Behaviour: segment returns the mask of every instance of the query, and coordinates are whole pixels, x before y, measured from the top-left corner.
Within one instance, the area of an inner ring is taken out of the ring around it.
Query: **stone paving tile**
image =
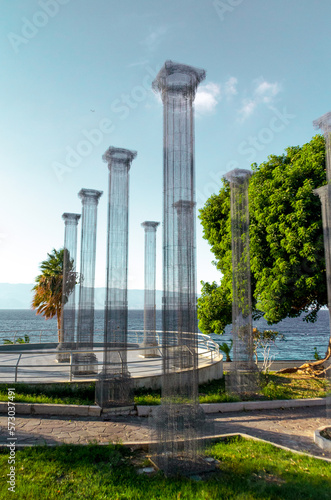
[[[228,419],[226,414],[219,416],[215,416],[213,420],[217,433],[240,432],[264,439],[283,446],[289,447],[298,451],[304,451],[318,456],[331,458],[331,453],[322,450],[313,442],[313,434],[315,429],[323,425],[331,425],[330,420],[326,418],[325,408],[321,407],[315,407],[311,408],[304,408],[277,410],[263,410],[251,412],[243,412],[233,415]]]
[[[319,456],[331,458],[331,454],[320,449],[313,441],[313,433],[315,429],[323,425],[331,425],[330,419],[326,419],[326,412],[324,407],[309,407],[304,408],[269,410],[259,410],[234,413],[208,415],[206,421],[213,426],[213,433],[220,434],[240,432],[264,439],[296,450],[303,451]],[[96,441],[101,443],[118,442],[136,442],[149,441],[151,437],[151,429],[147,418],[131,416],[127,417],[115,416],[105,421],[100,417],[41,417],[21,416],[16,418],[16,435],[18,444],[53,444],[62,442],[69,443],[85,443]],[[0,444],[6,444],[8,435],[6,416],[0,416]]]

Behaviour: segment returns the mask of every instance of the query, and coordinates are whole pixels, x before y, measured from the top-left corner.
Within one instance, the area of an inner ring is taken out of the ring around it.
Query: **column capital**
[[[62,215],[62,219],[65,221],[65,225],[77,225],[80,218],[81,218],[81,214],[69,213],[64,213]]]
[[[141,223],[141,226],[144,227],[145,231],[156,231],[158,226],[160,225],[160,222],[152,221],[143,221],[145,222]]]
[[[328,196],[331,194],[331,185],[329,184],[327,184],[325,185],[313,190],[314,195],[319,196],[321,202]]]
[[[131,165],[132,160],[137,156],[137,153],[138,152],[122,148],[118,148],[110,146],[103,155],[102,158],[105,163],[108,163],[109,170],[113,164],[121,164],[125,165],[129,169]]]
[[[100,197],[102,196],[103,192],[104,191],[100,191],[92,189],[86,189],[84,188],[79,191],[78,196],[82,201],[83,204],[88,203],[97,205]]]
[[[252,171],[247,169],[235,169],[223,175],[223,178],[227,180],[228,182],[236,184],[241,184],[246,178],[250,178],[252,175]]]
[[[162,94],[168,91],[175,91],[179,93],[185,93],[189,91],[192,93],[194,98],[199,83],[205,79],[206,74],[205,70],[167,60],[157,75],[152,84],[153,90]]]
[[[321,129],[324,133],[325,134],[329,134],[327,133],[331,132],[331,112],[328,112],[317,119],[313,121],[313,125],[315,129]]]

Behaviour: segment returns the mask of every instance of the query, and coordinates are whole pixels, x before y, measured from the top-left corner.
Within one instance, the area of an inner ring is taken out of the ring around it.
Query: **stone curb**
[[[97,417],[101,415],[101,408],[98,406],[54,404],[22,403],[15,403],[15,415],[37,415],[54,416],[58,415],[67,416],[90,416]],[[0,402],[0,414],[7,414],[8,410],[8,402]]]
[[[326,404],[325,398],[315,398],[313,399],[279,400],[265,401],[255,401],[224,403],[212,403],[200,405],[206,414],[234,412],[254,410],[261,410],[302,407],[317,406],[322,406]],[[102,412],[101,407],[97,406],[72,405],[54,404],[45,404],[15,403],[15,414],[20,415],[71,416],[80,416],[84,417],[88,416],[99,417]],[[138,417],[149,417],[159,405],[148,406],[142,405],[136,405]],[[0,414],[7,414],[8,410],[8,402],[0,402]]]
[[[326,404],[325,398],[316,398],[312,399],[279,400],[265,401],[250,401],[244,402],[222,403],[218,403],[200,404],[206,414],[219,413],[236,412],[252,410],[264,410],[271,409],[292,408],[299,407],[322,406]],[[149,406],[143,406],[137,405],[138,417],[147,417],[153,414],[153,412],[159,405]]]
[[[331,426],[323,426],[314,431],[314,442],[321,448],[326,451],[330,451],[331,453],[331,440],[327,439],[322,436],[321,436],[320,432],[326,428]]]

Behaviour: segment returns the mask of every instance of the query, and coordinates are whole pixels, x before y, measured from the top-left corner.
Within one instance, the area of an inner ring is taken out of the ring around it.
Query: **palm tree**
[[[226,356],[226,362],[230,362],[232,361],[230,357],[230,352],[232,348],[233,342],[232,338],[230,341],[230,345],[225,342],[224,342],[221,344],[219,344],[219,348]]]
[[[40,264],[40,270],[43,272],[35,278],[36,285],[33,287],[34,295],[32,303],[32,308],[36,310],[36,314],[40,314],[44,315],[45,319],[50,319],[56,316],[57,318],[58,337],[60,343],[61,327],[62,297],[63,281],[63,268],[66,249],[57,250],[53,249],[51,253],[48,253],[48,259],[44,261]],[[73,261],[68,258],[69,264],[69,269],[66,287],[68,294],[65,301],[67,301],[70,294],[72,292],[77,281],[77,273],[70,271],[73,267]]]

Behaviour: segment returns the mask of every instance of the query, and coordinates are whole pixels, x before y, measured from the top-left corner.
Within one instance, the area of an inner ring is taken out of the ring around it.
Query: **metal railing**
[[[4,343],[5,338],[16,344],[17,338],[24,338],[25,335],[28,335],[30,339],[30,343],[37,343],[31,340],[34,338],[38,338],[38,343],[56,343],[58,340],[58,329],[51,329],[47,330],[41,329],[31,329],[29,330],[24,329],[20,330],[0,330],[0,348]],[[144,330],[132,329],[134,330],[128,330],[128,335],[135,339],[136,343],[141,343],[143,339],[144,334]],[[162,342],[162,336],[163,332],[159,330],[155,330],[155,335],[157,339],[159,346]],[[94,336],[95,338],[99,336],[103,339],[103,329],[94,329]],[[197,333],[198,337],[204,337],[218,346],[218,344],[212,340],[209,336],[201,333]],[[168,333],[176,334],[176,332],[170,332]]]
[[[40,350],[36,349],[26,350],[15,349],[8,351],[0,351],[0,355],[5,356],[18,356],[17,360],[12,364],[2,363],[0,370],[0,379],[9,371],[6,369],[14,369],[14,381],[18,382],[18,372],[23,370],[23,380],[24,378],[24,369],[28,369],[33,375],[30,374],[30,378],[37,378],[41,377],[45,378],[45,369],[53,368],[51,370],[53,377],[57,374],[64,375],[67,373],[67,380],[72,381],[74,377],[76,380],[95,379],[96,377],[91,377],[87,375],[78,375],[74,373],[73,367],[79,366],[74,361],[74,355],[77,353],[82,354],[91,353],[91,349],[87,350],[64,350],[58,351],[54,348],[49,350]],[[147,347],[146,346],[138,347],[134,345],[126,349],[127,353],[138,351],[139,358],[139,351],[154,350],[158,350],[160,355],[158,358],[146,358],[135,360],[126,360],[131,372],[135,372],[136,366],[144,376],[148,376],[153,373],[156,375],[161,375],[162,345]],[[219,345],[204,334],[198,334],[198,364],[199,368],[223,359],[219,351]],[[54,356],[56,353],[69,354],[69,361],[59,363],[54,366],[54,360],[52,364],[33,365],[21,363],[22,357],[24,361],[24,356],[46,356],[50,355]],[[123,362],[122,353],[125,349],[114,348],[108,349],[118,353],[120,361],[119,364],[123,370]],[[93,361],[93,365],[99,367],[104,367],[104,361]],[[94,348],[93,353],[103,353],[103,348]]]

